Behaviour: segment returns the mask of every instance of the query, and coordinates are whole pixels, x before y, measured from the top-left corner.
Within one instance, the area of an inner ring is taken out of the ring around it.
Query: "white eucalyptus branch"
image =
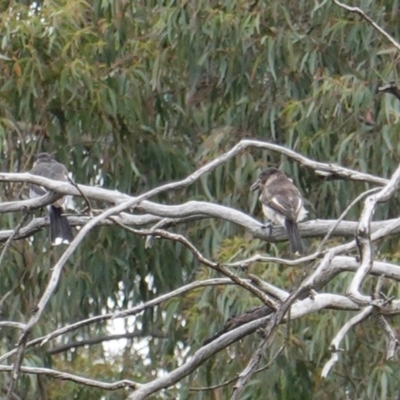
[[[0,327],[9,327],[21,330],[24,330],[26,327],[26,325],[22,323],[11,321],[0,321]]]

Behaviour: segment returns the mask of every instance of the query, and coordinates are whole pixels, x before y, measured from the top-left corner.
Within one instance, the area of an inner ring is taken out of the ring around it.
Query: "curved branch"
[[[116,390],[124,388],[131,388],[135,389],[140,388],[141,384],[128,380],[123,380],[111,383],[103,382],[63,372],[56,370],[46,368],[32,367],[28,367],[22,366],[20,369],[21,372],[27,374],[45,375],[56,379],[70,381],[87,386],[109,390]],[[0,365],[0,371],[11,372],[12,370],[12,366],[4,365]]]
[[[265,225],[241,211],[226,206],[198,201],[192,201],[178,205],[166,205],[143,201],[137,209],[147,214],[141,215],[134,215],[124,212],[112,217],[118,222],[127,226],[134,226],[139,227],[157,223],[163,218],[168,218],[165,222],[167,227],[202,219],[207,218],[218,218],[235,224],[244,228],[255,237],[272,243],[276,243],[288,240],[286,232],[282,227],[276,226],[271,233],[269,229],[265,229]],[[325,236],[334,227],[331,237],[355,237],[358,221],[341,221],[339,225],[336,220],[314,220],[298,224],[302,238],[313,238]],[[30,236],[49,225],[49,218],[35,218],[20,230],[14,239],[23,239]],[[371,233],[384,228],[388,229],[388,234],[395,234],[400,232],[400,226],[396,225],[400,218],[380,221],[371,222]],[[88,223],[92,218],[88,216],[68,216],[69,223],[73,226],[82,226]],[[15,231],[10,229],[0,231],[0,242],[7,241]],[[101,220],[97,225],[113,225],[109,219]],[[21,205],[21,201],[14,203]]]
[[[395,47],[399,50],[400,50],[400,44],[391,36],[377,24],[367,15],[361,9],[357,7],[353,7],[346,5],[342,3],[337,0],[333,0],[333,3],[346,10],[357,14],[359,15],[365,20],[377,31],[382,35]]]
[[[169,183],[152,190],[143,195],[137,197],[138,203],[143,200],[165,191],[170,190],[175,190],[184,188],[192,184],[203,175],[213,170],[220,165],[228,161],[241,152],[249,148],[255,148],[269,150],[283,155],[296,161],[303,166],[311,169],[324,176],[327,176],[333,179],[343,179],[357,181],[367,182],[382,186],[386,184],[389,180],[346,168],[330,163],[325,163],[314,161],[295,152],[285,147],[258,140],[250,140],[246,139],[241,141],[230,150],[203,166],[181,181]],[[79,196],[83,193],[90,199],[100,200],[115,204],[123,203],[137,198],[115,191],[92,186],[78,185],[79,189],[68,182],[64,182],[56,181],[27,173],[0,173],[0,182],[18,182],[33,183],[47,188],[58,193]]]
[[[0,321],[0,327],[9,327],[17,329],[24,330],[26,327],[26,325],[22,323],[11,321]]]

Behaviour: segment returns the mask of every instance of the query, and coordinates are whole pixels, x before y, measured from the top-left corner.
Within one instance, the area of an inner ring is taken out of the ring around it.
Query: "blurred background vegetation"
[[[119,0],[1,1],[0,6],[0,165],[1,171],[28,171],[38,150],[51,152],[71,170],[77,183],[97,185],[135,195],[172,180],[182,179],[244,138],[256,138],[286,146],[312,159],[335,163],[388,178],[399,163],[399,102],[392,96],[375,92],[380,84],[398,80],[399,52],[355,14],[346,13],[329,1],[207,0]],[[92,325],[25,354],[24,365],[52,367],[108,381],[124,378],[145,382],[181,364],[232,315],[238,315],[260,303],[236,286],[199,289],[125,322],[126,331],[142,331],[143,338],[129,340],[119,353],[108,354],[100,344],[51,356],[51,347],[109,333],[109,324]],[[192,281],[216,276],[214,272],[200,266],[181,245],[158,240],[150,251],[144,249],[144,240],[118,228],[103,227],[93,230],[65,268],[60,284],[32,338],[90,316],[123,309]],[[291,323],[289,339],[283,326],[265,360],[286,341],[286,350],[268,370],[254,376],[242,399],[344,399],[347,390],[352,399],[390,399],[398,395],[400,368],[397,362],[385,362],[385,339],[374,320],[365,322],[347,336],[340,362],[326,381],[320,379],[321,368],[329,357],[329,342],[352,313],[325,311]],[[321,181],[313,173],[279,155],[250,149],[208,175],[187,190],[167,193],[152,200],[175,205],[193,199],[217,202],[262,218],[256,196],[248,187],[267,164],[282,167],[302,190],[312,219],[336,219],[355,197],[370,185],[343,181]],[[46,286],[50,270],[62,249],[49,247],[47,230],[28,240],[14,242],[1,266],[0,295],[13,291],[1,304],[1,319],[25,321]],[[188,236],[205,255],[221,261],[250,255],[257,251],[288,256],[288,243],[269,245],[248,237],[242,229],[220,220],[205,220],[174,228]],[[151,398],[228,399],[232,386],[205,392],[192,392],[188,388],[214,385],[229,379],[244,368],[260,338],[253,335],[217,355],[174,388]],[[24,398],[61,400],[72,399],[125,399],[126,391],[106,392],[35,376],[24,376],[18,389]],[[399,1],[385,0],[352,1],[399,41]],[[303,272],[274,265],[254,265],[250,271],[289,291]],[[27,197],[26,187],[16,184],[3,184],[0,199],[6,201]],[[14,347],[19,333],[12,329],[1,329],[0,346],[1,354]],[[400,215],[398,198],[378,208],[376,220]],[[380,247],[381,256],[396,262],[399,256],[396,239]],[[342,293],[352,274],[340,274],[325,290]],[[21,214],[0,216],[3,229],[17,226]],[[399,297],[398,285],[387,285],[386,290]],[[356,206],[347,218],[357,219],[361,208]],[[10,375],[0,374],[0,387],[4,388]],[[156,330],[166,332],[164,340],[150,335]],[[369,292],[374,286],[372,278],[363,289]]]

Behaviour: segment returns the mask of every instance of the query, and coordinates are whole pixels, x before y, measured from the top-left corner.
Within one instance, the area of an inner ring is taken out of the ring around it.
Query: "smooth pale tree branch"
[[[330,359],[323,368],[321,375],[324,379],[328,376],[329,372],[333,366],[339,359],[338,352],[342,351],[339,346],[345,336],[350,329],[361,322],[372,314],[374,307],[372,306],[368,306],[359,313],[353,317],[348,321],[346,323],[335,336],[331,343],[331,347],[332,355]]]
[[[95,187],[83,185],[79,185],[79,190],[75,186],[68,182],[60,181],[56,181],[46,178],[28,173],[8,173],[0,172],[0,182],[15,182],[30,183],[42,186],[56,193],[65,195],[80,196],[82,191],[89,199],[104,201],[113,204],[123,203],[132,198],[132,197],[114,190],[110,190],[99,187]],[[4,208],[3,204],[0,205],[0,213],[9,211]],[[32,201],[37,199],[26,200],[26,202]]]
[[[399,50],[400,50],[400,44],[390,35],[375,22],[359,8],[357,7],[352,7],[342,3],[337,0],[332,0],[334,4],[335,4],[344,9],[350,12],[351,12],[355,13],[359,15],[372,26],[377,31],[382,35],[394,46]]]
[[[305,263],[314,260],[320,256],[322,256],[322,253],[313,253],[313,254],[295,259],[289,260],[291,259],[286,259],[275,257],[265,256],[258,254],[252,256],[246,259],[234,262],[222,264],[225,266],[231,268],[247,268],[253,264],[262,262],[265,263],[270,263],[277,264],[294,267],[297,266],[301,266]]]
[[[255,237],[272,243],[276,243],[288,240],[285,230],[280,227],[274,227],[272,233],[261,223],[243,212],[221,205],[194,201],[174,206],[163,205],[145,201],[137,208],[147,213],[143,215],[134,215],[124,212],[112,218],[127,226],[134,226],[139,227],[155,223],[165,216],[176,222],[170,222],[169,226],[176,224],[190,222],[206,218],[219,218],[243,227]],[[298,224],[302,238],[316,238],[324,236],[337,224],[337,220],[314,220]],[[23,239],[32,235],[50,224],[48,218],[35,218],[19,231],[14,239]],[[358,221],[342,221],[330,235],[336,237],[355,237]],[[400,233],[400,226],[393,229],[393,225],[399,218],[372,222],[371,227],[372,233],[385,227],[393,234]],[[87,216],[68,216],[69,223],[73,226],[83,226],[92,218]],[[15,230],[1,230],[0,235],[0,241],[7,241]],[[97,225],[111,225],[110,220],[102,220]],[[204,213],[199,216],[199,210]]]
[[[179,205],[169,206],[145,201],[136,209],[148,213],[143,215],[133,215],[125,212],[113,217],[126,226],[143,226],[159,222],[161,218],[171,218],[168,226],[208,218],[219,218],[243,227],[255,237],[273,243],[288,241],[286,231],[280,227],[274,227],[272,233],[261,223],[243,212],[221,205],[193,201]],[[337,220],[314,220],[298,224],[302,238],[316,238],[324,236],[337,224]],[[16,235],[14,239],[23,239],[32,235],[49,224],[49,218],[35,218]],[[342,221],[339,225],[335,227],[331,235],[337,237],[355,237],[358,221]],[[371,232],[384,228],[392,228],[397,219],[392,219],[381,221],[374,221],[371,225]],[[71,226],[83,226],[92,218],[87,216],[67,216]],[[0,241],[7,241],[13,234],[14,230],[1,230],[0,235]],[[110,220],[102,220],[97,225],[111,225]],[[400,233],[400,226],[395,229],[391,229],[391,234]]]
[[[166,218],[176,218],[197,215],[200,213],[209,217],[222,219],[243,227],[255,237],[264,240],[272,242],[276,242],[288,240],[286,232],[282,227],[275,226],[271,234],[269,229],[265,229],[265,225],[241,211],[217,204],[198,201],[192,201],[177,205],[164,205],[146,201],[140,204],[137,209],[145,213]],[[303,238],[322,237],[336,224],[336,220],[313,220],[298,224],[300,233]],[[358,225],[358,221],[343,221],[332,231],[332,236],[347,237],[354,237]],[[385,227],[392,227],[394,222],[400,219],[395,219],[380,221],[376,221],[372,223],[373,233]],[[391,233],[400,233],[400,228],[398,228]]]
[[[199,281],[191,283],[169,293],[160,296],[141,305],[130,308],[121,312],[111,313],[93,317],[87,319],[61,328],[48,335],[40,337],[29,342],[27,347],[45,343],[59,336],[69,332],[91,324],[115,318],[122,318],[131,315],[135,315],[143,311],[148,308],[161,304],[171,298],[178,296],[195,289],[202,287],[221,285],[230,285],[234,283],[228,278],[219,278],[203,281]],[[331,263],[331,274],[327,275],[325,279],[329,281],[335,276],[342,272],[349,271],[354,272],[358,269],[359,263],[354,257],[342,256],[336,256]],[[384,274],[388,278],[400,281],[400,267],[396,265],[388,263],[375,261],[372,269],[370,273],[377,276]],[[0,361],[3,361],[15,353],[15,350],[12,350],[0,357]],[[8,326],[19,327],[23,328],[24,324],[9,322]],[[322,280],[318,280],[317,287],[324,286],[318,282]],[[253,280],[253,275],[250,275],[250,279]],[[261,255],[259,261],[263,261]],[[258,281],[264,282],[257,277]],[[284,296],[284,290],[281,295]],[[285,300],[282,296],[281,300]]]
[[[312,289],[313,285],[313,279],[322,275],[336,256],[352,251],[357,248],[357,242],[354,240],[343,245],[340,245],[324,251],[311,254],[307,256],[294,260],[286,260],[274,257],[256,255],[244,260],[232,263],[224,264],[229,267],[246,267],[255,262],[270,262],[284,265],[293,266],[299,265],[303,263],[322,258],[320,265],[315,272],[308,278],[307,283],[303,283]],[[393,220],[391,224],[383,227],[374,232],[371,236],[371,242],[376,241],[390,234],[400,228],[400,218]]]
[[[22,366],[20,369],[22,373],[26,374],[45,375],[57,379],[61,380],[70,381],[87,386],[109,390],[116,390],[124,388],[130,388],[135,389],[140,388],[140,384],[129,380],[123,380],[111,383],[103,382],[79,376],[72,374],[59,371],[47,368],[29,367]],[[0,365],[0,371],[8,372],[12,371],[12,366],[4,365]]]
[[[68,177],[68,181],[77,189],[80,194],[80,195],[84,200],[86,203],[90,217],[93,217],[92,206],[90,201],[83,191],[80,189],[79,185],[76,184],[71,177]]]
[[[0,203],[0,213],[6,213],[20,211],[25,212],[28,210],[41,208],[46,206],[52,203],[58,199],[63,196],[59,193],[51,192],[45,195],[40,197],[27,200],[20,200]]]
[[[0,321],[0,327],[9,327],[17,329],[22,330],[26,328],[26,326],[25,324],[12,321]]]

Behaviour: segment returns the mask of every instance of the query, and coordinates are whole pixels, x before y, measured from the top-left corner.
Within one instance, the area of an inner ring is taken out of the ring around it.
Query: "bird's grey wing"
[[[280,213],[288,219],[292,221],[296,221],[298,213],[302,206],[302,201],[297,192],[292,190],[280,191],[272,191],[272,194],[269,190],[264,189],[262,197],[262,202],[267,206]]]
[[[63,164],[56,162],[51,162],[47,163],[41,163],[34,166],[30,172],[32,174],[55,180],[64,181],[68,181],[68,172],[66,168]],[[49,192],[46,188],[36,185],[30,185],[30,198],[42,196]],[[54,206],[59,207],[64,203],[66,197],[63,197],[54,203]]]

